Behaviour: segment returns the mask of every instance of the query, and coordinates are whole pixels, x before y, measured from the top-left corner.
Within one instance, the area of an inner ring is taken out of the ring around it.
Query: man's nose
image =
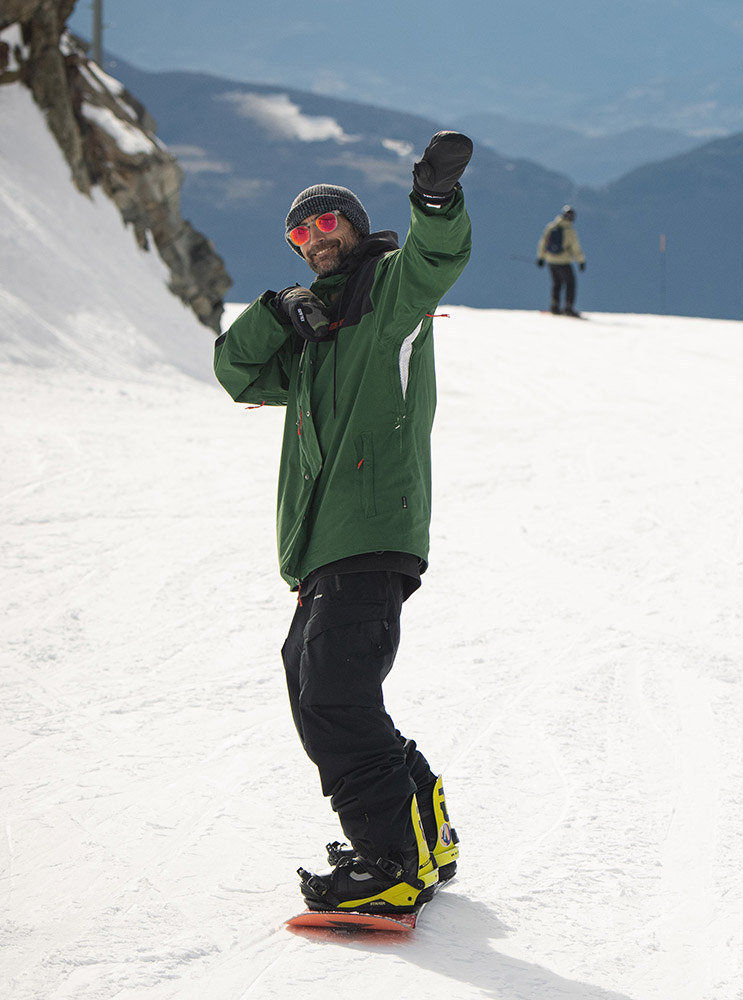
[[[313,241],[325,239],[329,234],[323,233],[314,223],[310,225],[309,230],[310,235],[308,241],[311,245]]]

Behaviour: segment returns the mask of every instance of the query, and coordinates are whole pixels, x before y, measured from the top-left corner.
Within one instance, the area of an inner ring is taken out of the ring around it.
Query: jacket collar
[[[332,285],[352,274],[368,261],[383,256],[391,251],[400,249],[397,233],[393,233],[391,229],[385,229],[378,233],[371,233],[363,238],[359,244],[353,249],[339,269],[321,278],[316,278],[315,281],[327,282]]]
[[[337,273],[342,274],[351,274],[368,259],[378,257],[393,250],[399,249],[399,242],[397,233],[390,231],[379,231],[365,236],[352,252]]]

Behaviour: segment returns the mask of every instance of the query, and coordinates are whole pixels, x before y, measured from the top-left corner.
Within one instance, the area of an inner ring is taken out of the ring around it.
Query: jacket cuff
[[[410,198],[414,205],[420,208],[428,214],[435,215],[445,214],[460,198],[462,190],[461,185],[457,182],[454,189],[446,195],[436,195],[426,196],[425,193],[417,192],[414,188],[410,193]]]

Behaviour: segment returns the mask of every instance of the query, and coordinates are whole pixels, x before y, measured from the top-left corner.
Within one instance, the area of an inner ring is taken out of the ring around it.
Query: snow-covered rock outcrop
[[[182,218],[180,208],[181,171],[177,162],[155,135],[155,122],[134,96],[87,57],[83,44],[65,28],[76,0],[6,0],[0,7],[0,84],[27,86],[45,113],[47,122],[66,158],[75,184],[85,194],[98,184],[117,205],[126,224],[132,226],[137,241],[144,250],[153,245],[170,271],[169,288],[191,307],[201,322],[218,331],[224,295],[232,283],[210,241]]]

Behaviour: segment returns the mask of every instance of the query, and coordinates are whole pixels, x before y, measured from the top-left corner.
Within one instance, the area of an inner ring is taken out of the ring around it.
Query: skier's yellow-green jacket
[[[566,264],[575,261],[585,264],[585,258],[576,232],[570,220],[560,214],[546,226],[539,241],[537,251],[537,258],[545,260],[549,264]],[[558,227],[563,230],[562,249],[556,253],[546,250],[549,232]]]
[[[470,225],[461,188],[443,210],[425,207],[411,194],[411,225],[403,246],[399,248],[394,232],[373,233],[362,240],[339,273],[315,279],[310,288],[330,309],[333,341],[306,342],[269,304],[275,293],[270,290],[250,305],[215,343],[215,374],[234,400],[253,404],[287,405],[279,476],[277,526],[280,572],[293,590],[315,569],[348,557],[381,551],[414,554],[425,565],[428,559],[431,506],[430,436],[436,403],[432,313],[468,262],[471,246]]]

